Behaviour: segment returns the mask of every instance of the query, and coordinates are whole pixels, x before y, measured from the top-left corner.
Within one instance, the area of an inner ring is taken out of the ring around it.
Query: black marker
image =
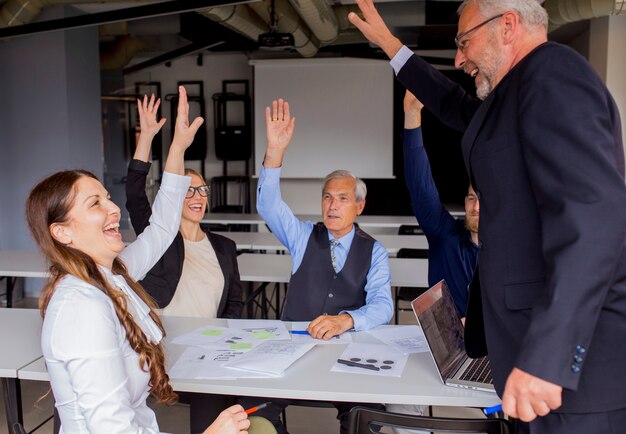
[[[379,371],[380,369],[381,368],[372,365],[355,362],[349,360],[341,359],[337,359],[337,362],[348,366],[357,367],[370,370]]]

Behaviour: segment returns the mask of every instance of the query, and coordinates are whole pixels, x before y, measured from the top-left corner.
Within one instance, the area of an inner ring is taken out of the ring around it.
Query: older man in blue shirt
[[[288,249],[292,257],[292,273],[281,319],[293,321],[311,321],[307,330],[313,338],[327,340],[348,330],[366,330],[379,325],[388,323],[392,316],[393,306],[390,290],[390,278],[387,252],[379,242],[354,225],[355,218],[364,210],[366,190],[364,183],[349,172],[341,170],[333,172],[326,177],[322,195],[322,223],[303,222],[297,219],[281,197],[279,181],[283,157],[294,131],[295,119],[291,117],[288,103],[281,99],[272,103],[272,109],[266,107],[267,148],[259,179],[257,193],[257,210],[274,234]],[[274,424],[279,433],[287,433],[279,418],[280,413],[291,401],[272,399],[272,404],[260,412]],[[342,433],[347,432],[347,414],[354,403],[336,402]],[[254,399],[248,398],[243,402],[247,405],[256,403]]]

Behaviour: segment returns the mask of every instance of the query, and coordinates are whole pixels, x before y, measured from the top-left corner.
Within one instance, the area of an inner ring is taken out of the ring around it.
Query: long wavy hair
[[[112,301],[118,318],[126,332],[126,337],[134,351],[139,355],[140,369],[150,373],[150,392],[160,403],[171,404],[177,401],[177,396],[169,383],[169,378],[166,372],[164,352],[160,344],[150,342],[129,312],[127,306],[127,298],[124,293],[110,284],[100,271],[94,260],[88,255],[79,250],[63,244],[58,241],[51,235],[50,226],[55,223],[66,223],[77,192],[77,181],[83,177],[90,177],[97,180],[96,176],[84,170],[69,170],[55,173],[38,183],[29,194],[26,204],[26,216],[29,228],[36,242],[50,264],[50,277],[42,290],[39,300],[39,306],[42,317],[45,317],[46,310],[58,282],[66,275],[72,275],[94,286],[106,294]],[[165,335],[162,323],[154,311],[155,303],[142,287],[128,275],[126,267],[119,258],[115,258],[112,268],[113,274],[121,275],[132,289],[151,309],[150,316]]]

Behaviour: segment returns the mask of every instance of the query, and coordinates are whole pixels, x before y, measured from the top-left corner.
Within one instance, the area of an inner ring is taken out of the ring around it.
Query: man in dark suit
[[[462,145],[465,161],[473,185],[481,201],[480,251],[479,266],[485,336],[497,391],[502,396],[504,412],[531,424],[521,424],[519,432],[546,433],[619,433],[626,427],[626,348],[626,187],[624,183],[624,156],[619,115],[611,95],[587,62],[571,49],[547,41],[547,14],[535,0],[466,0],[459,9],[456,66],[475,78],[478,99],[472,97],[406,48],[389,31],[370,0],[357,0],[364,19],[351,12],[349,19],[371,41],[380,46],[391,59],[399,80],[445,123],[464,132]],[[477,318],[470,300],[467,325]]]

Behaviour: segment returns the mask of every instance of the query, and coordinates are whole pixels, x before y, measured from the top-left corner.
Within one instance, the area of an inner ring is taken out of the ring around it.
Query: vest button
[[[333,274],[333,279],[337,279],[338,276],[335,274],[334,276]]]
[[[331,293],[327,296],[330,298],[333,298],[334,295]]]

